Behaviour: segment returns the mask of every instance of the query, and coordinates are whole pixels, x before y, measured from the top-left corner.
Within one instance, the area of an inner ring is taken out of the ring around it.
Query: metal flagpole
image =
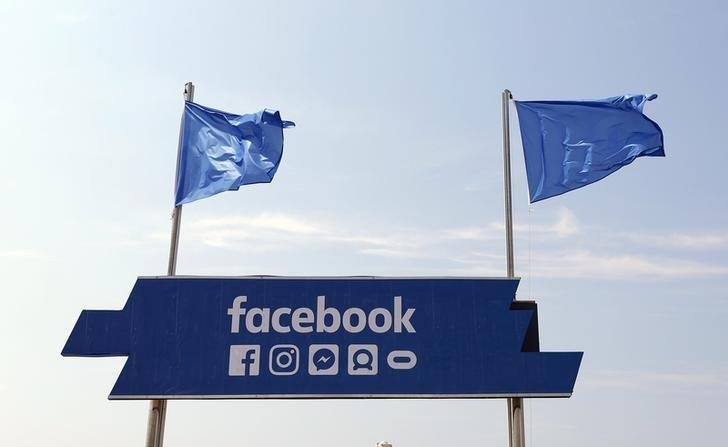
[[[150,407],[148,421],[146,443],[146,447],[162,447],[163,443],[167,404],[167,401],[163,399],[150,400]],[[182,204],[174,207],[172,218],[173,221],[172,226],[169,257],[167,276],[175,276],[176,270],[182,208]],[[184,99],[187,101],[193,101],[194,93],[194,86],[191,82],[187,82],[184,88]],[[177,176],[179,172],[180,155],[182,134],[182,127],[180,130],[180,140],[178,144],[178,149],[175,179],[175,188],[177,181]]]
[[[509,112],[510,102],[512,95],[510,91],[506,89],[502,94],[503,150],[504,171],[505,215],[506,245],[507,271],[507,278],[515,278],[514,263],[513,223],[512,208],[511,179],[510,134]],[[523,399],[519,397],[508,399],[509,447],[525,447],[525,437],[523,407]]]

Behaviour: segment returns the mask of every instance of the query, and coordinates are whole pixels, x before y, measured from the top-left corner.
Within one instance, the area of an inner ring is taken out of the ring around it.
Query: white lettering
[[[247,309],[243,307],[248,300],[247,296],[238,296],[234,298],[231,307],[226,310],[231,319],[230,331],[234,334],[240,333],[243,317],[245,328],[249,334],[268,333],[272,330],[278,333],[289,333],[293,331],[299,333],[310,333],[314,331],[321,333],[335,333],[341,328],[350,333],[358,333],[364,331],[367,327],[374,333],[382,334],[392,330],[396,333],[416,333],[412,320],[416,308],[408,308],[403,312],[402,296],[394,296],[392,308],[377,307],[368,312],[358,307],[348,308],[342,311],[334,307],[326,307],[326,296],[320,294],[317,298],[315,311],[307,307],[293,309],[288,307],[275,308],[271,313],[271,308],[252,307]]]
[[[265,333],[269,332],[270,316],[270,308],[251,308],[246,316],[246,329],[251,333]],[[256,324],[255,319],[256,316],[260,317],[259,320],[259,324]]]
[[[316,327],[316,332],[334,333],[339,329],[341,317],[339,311],[334,308],[326,308],[325,300],[325,296],[317,296]],[[331,325],[326,325],[326,315],[331,316]]]
[[[352,333],[356,333],[361,332],[365,328],[367,323],[366,314],[362,309],[358,308],[349,308],[344,312],[343,317],[343,325],[345,330]],[[352,316],[357,316],[357,323],[355,326],[352,321]]]
[[[408,333],[414,333],[416,332],[413,326],[410,321],[410,319],[414,313],[415,309],[413,308],[408,308],[403,316],[402,313],[402,296],[394,296],[394,333],[401,333],[403,325]]]
[[[312,310],[308,308],[298,308],[293,312],[292,321],[292,327],[294,331],[301,333],[309,333],[313,331],[314,314]],[[304,326],[305,323],[308,326]]]
[[[273,312],[272,317],[272,327],[274,331],[281,333],[290,333],[290,327],[281,324],[281,315],[290,315],[292,308],[278,308]]]
[[[372,331],[376,333],[384,333],[390,330],[392,326],[392,316],[390,312],[386,309],[382,308],[375,308],[370,312],[368,319],[369,326]],[[377,319],[378,315],[382,317],[383,321],[382,325],[377,325]]]
[[[231,316],[231,333],[239,333],[240,323],[240,317],[245,314],[246,310],[241,307],[247,300],[247,296],[237,296],[234,300],[231,308],[227,309],[227,313]]]

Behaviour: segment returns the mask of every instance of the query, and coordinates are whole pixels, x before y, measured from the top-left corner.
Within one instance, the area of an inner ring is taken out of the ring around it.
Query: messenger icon
[[[308,371],[309,375],[337,375],[339,370],[339,349],[338,345],[332,344],[312,344],[309,348],[309,356]]]

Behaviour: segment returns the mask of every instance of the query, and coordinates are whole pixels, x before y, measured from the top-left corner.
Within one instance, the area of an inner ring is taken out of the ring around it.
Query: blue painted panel
[[[63,356],[129,356],[111,394],[114,399],[173,398],[209,398],[458,397],[569,396],[573,389],[582,356],[582,352],[539,353],[536,303],[512,302],[519,281],[515,279],[449,278],[304,278],[264,277],[206,278],[139,278],[123,310],[82,312],[62,352]]]

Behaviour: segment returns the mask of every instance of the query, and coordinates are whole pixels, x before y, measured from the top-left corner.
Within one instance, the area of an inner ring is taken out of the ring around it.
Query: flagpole
[[[166,417],[167,401],[163,399],[150,400],[150,407],[148,421],[146,443],[146,447],[163,447],[164,432]],[[176,205],[173,210],[172,217],[172,225],[167,275],[172,276],[176,275],[177,258],[181,220],[182,205]],[[190,82],[186,82],[184,89],[184,97],[185,101],[193,101],[194,95],[194,85]],[[175,180],[175,189],[179,172],[180,155],[182,134],[182,129],[180,129],[180,139],[178,145]]]
[[[507,278],[515,278],[514,263],[513,223],[512,208],[511,176],[510,137],[509,107],[512,96],[511,92],[507,89],[502,92],[502,109],[503,143],[504,183],[506,247]],[[525,437],[523,407],[523,399],[519,397],[508,398],[509,447],[525,447]]]

